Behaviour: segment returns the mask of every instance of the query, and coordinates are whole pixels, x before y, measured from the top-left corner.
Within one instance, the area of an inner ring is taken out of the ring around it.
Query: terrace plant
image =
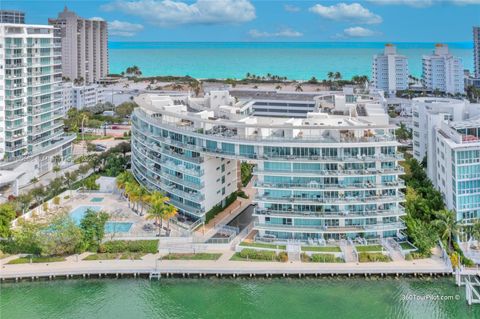
[[[109,217],[108,213],[102,212],[97,212],[93,210],[88,209],[85,214],[81,221],[79,226],[82,233],[83,242],[87,250],[96,251],[104,237],[105,233],[105,225]]]
[[[154,219],[156,222],[159,229],[158,236],[160,236],[163,223],[163,220],[169,220],[177,214],[177,209],[172,205],[166,204],[170,199],[163,194],[155,191],[149,196],[148,200],[150,207],[147,213],[147,219]]]

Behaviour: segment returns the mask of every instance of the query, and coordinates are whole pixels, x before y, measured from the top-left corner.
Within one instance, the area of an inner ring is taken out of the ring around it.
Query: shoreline
[[[452,276],[453,272],[441,262],[429,259],[420,261],[405,262],[373,263],[313,263],[291,262],[233,261],[165,260],[157,261],[158,255],[147,255],[141,260],[127,260],[77,261],[71,260],[60,262],[10,265],[2,264],[0,276],[0,281],[4,282],[28,280],[43,280],[83,278],[103,278],[107,277],[118,278],[143,277],[157,280],[163,278],[209,278],[213,277],[222,278],[260,278],[283,277],[287,278],[322,277],[413,277],[421,276],[438,277]]]

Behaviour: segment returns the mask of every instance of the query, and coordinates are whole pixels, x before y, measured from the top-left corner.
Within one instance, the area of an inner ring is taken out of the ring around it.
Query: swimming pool
[[[133,223],[129,222],[107,222],[105,225],[105,232],[108,233],[122,233],[129,232],[131,227],[132,227]]]
[[[118,222],[108,221],[105,225],[105,233],[124,233],[129,232],[133,224],[134,223],[128,222]],[[98,212],[103,208],[100,206],[83,205],[77,207],[69,213],[76,224],[78,225],[89,209]]]
[[[79,224],[82,219],[85,215],[88,209],[93,210],[96,212],[100,211],[103,208],[100,206],[93,206],[87,205],[77,206],[74,210],[73,209],[70,213],[70,215],[76,224]]]

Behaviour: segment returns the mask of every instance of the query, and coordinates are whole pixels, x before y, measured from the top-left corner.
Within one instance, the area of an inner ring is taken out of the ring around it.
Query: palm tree
[[[121,196],[125,194],[125,190],[127,183],[131,182],[133,181],[133,177],[131,173],[127,171],[124,171],[116,177],[116,182],[117,188],[121,190]]]
[[[154,219],[159,229],[158,235],[160,238],[161,232],[163,219],[167,217],[167,215],[171,214],[171,208],[167,208],[169,205],[166,203],[170,200],[165,195],[157,191],[152,192],[148,198],[150,206],[148,210],[146,218],[149,219]]]
[[[334,79],[334,72],[331,72],[331,71],[327,73],[327,76],[330,81]]]
[[[342,76],[340,72],[335,72],[334,77],[335,80],[339,80],[342,79]]]
[[[295,87],[295,91],[300,92],[304,91],[303,90],[301,84],[297,84],[296,89]]]
[[[135,203],[138,203],[139,199],[140,187],[136,181],[132,181],[134,182],[128,182],[125,187],[125,192],[129,200],[129,207],[131,202],[132,204],[132,208],[135,212]]]
[[[437,212],[436,215],[437,219],[433,222],[439,231],[439,235],[441,239],[447,241],[448,247],[452,247],[452,238],[458,235],[459,229],[458,223],[455,216],[454,212],[445,209]]]
[[[68,188],[70,191],[70,196],[71,194],[71,187],[74,182],[75,182],[78,177],[78,173],[74,171],[75,172],[66,172],[64,175],[65,181],[67,184]]]
[[[56,165],[53,167],[53,172],[54,172],[56,177],[58,177],[58,174],[61,170],[60,166]]]
[[[480,221],[477,220],[472,226],[472,235],[476,240],[480,240]]]
[[[140,213],[141,217],[143,214],[143,209],[146,202],[147,204],[147,202],[150,197],[150,195],[146,188],[140,186],[138,192],[139,206],[141,203],[141,208]]]
[[[177,216],[178,211],[176,207],[172,205],[166,205],[164,216],[164,219],[166,219],[168,223],[167,225],[167,229],[170,230],[170,222],[171,218],[173,218],[176,214]]]

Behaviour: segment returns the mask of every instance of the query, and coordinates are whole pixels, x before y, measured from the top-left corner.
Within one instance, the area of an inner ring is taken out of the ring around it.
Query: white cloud
[[[303,36],[303,33],[293,30],[289,28],[285,28],[277,32],[269,32],[261,31],[254,29],[253,29],[249,31],[249,35],[253,38],[258,38],[277,37],[291,37],[289,38],[295,37],[299,37]]]
[[[91,17],[90,20],[102,21],[106,21],[101,17]]]
[[[378,15],[373,13],[366,8],[364,8],[361,4],[357,3],[345,4],[347,3],[341,3],[329,6],[325,6],[318,4],[316,4],[308,10],[330,20],[343,21],[348,21],[353,23],[372,24],[377,24],[383,21],[382,17]]]
[[[298,7],[293,5],[286,4],[285,6],[284,4],[284,10],[288,12],[298,12],[302,10]]]
[[[223,24],[247,22],[255,19],[255,8],[249,0],[198,0],[190,4],[182,1],[162,0],[138,0],[132,1],[118,0],[101,7],[107,11],[119,10],[125,13],[141,17],[151,23],[162,27],[166,27],[174,25],[199,24]]]
[[[367,0],[370,2],[380,5],[406,5],[408,6],[420,8],[429,7],[434,4],[434,0]]]
[[[138,32],[143,30],[143,25],[126,22],[115,20],[108,23],[109,30],[109,34],[119,36],[125,37],[129,37],[133,36]]]
[[[480,0],[368,0],[369,2],[374,3],[380,5],[405,5],[418,8],[424,8],[429,7],[435,4],[446,3],[451,3],[455,5],[476,5],[480,4]]]
[[[369,29],[357,26],[358,27],[352,27],[344,29],[344,32],[345,36],[350,37],[370,37],[375,35],[378,34],[378,33]]]

